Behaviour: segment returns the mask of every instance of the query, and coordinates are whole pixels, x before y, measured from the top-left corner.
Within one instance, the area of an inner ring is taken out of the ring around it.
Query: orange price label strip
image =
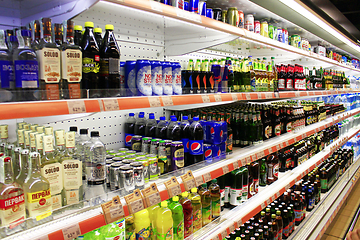
[[[104,215],[106,223],[108,224],[113,222],[124,217],[124,213],[123,209],[119,196],[116,196],[112,198],[112,200],[102,204],[101,205]]]
[[[174,196],[181,194],[181,188],[178,182],[176,177],[174,176],[170,178],[172,179],[167,180],[164,184],[168,192],[169,197],[172,198]]]
[[[129,194],[124,197],[129,209],[130,213],[133,214],[144,209],[145,209],[145,207],[141,193],[139,189],[135,189],[133,193]]]
[[[184,184],[185,188],[186,191],[190,191],[192,188],[196,188],[196,185],[194,177],[190,169],[186,174],[180,176]]]
[[[154,183],[152,183],[149,187],[142,190],[143,196],[144,196],[147,207],[148,207],[152,206],[161,202],[161,198],[156,184]]]
[[[76,100],[74,101],[67,101],[68,108],[69,112],[69,114],[86,113],[86,109],[85,104],[83,100]]]
[[[103,99],[104,109],[106,111],[114,111],[119,110],[119,105],[117,99]]]
[[[203,177],[205,182],[207,182],[211,181],[211,174],[208,172],[204,174]]]
[[[202,175],[195,177],[195,180],[196,186],[199,186],[203,184],[204,183],[205,183]]]
[[[64,240],[71,240],[76,238],[81,235],[81,233],[80,228],[78,223],[77,223],[62,229],[62,233],[63,233]]]

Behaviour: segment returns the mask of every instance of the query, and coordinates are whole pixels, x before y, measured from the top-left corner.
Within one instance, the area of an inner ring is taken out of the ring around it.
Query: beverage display
[[[191,200],[193,211],[193,219],[194,233],[202,228],[202,206],[201,197],[198,193],[197,194],[198,190],[197,188],[192,188],[189,197],[190,201]]]

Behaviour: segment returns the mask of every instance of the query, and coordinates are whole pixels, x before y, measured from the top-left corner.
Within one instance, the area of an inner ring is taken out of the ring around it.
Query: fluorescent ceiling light
[[[314,23],[337,38],[344,43],[359,52],[360,52],[360,47],[352,42],[337,31],[332,27],[323,21],[311,12],[295,1],[293,0],[278,0],[300,14]]]

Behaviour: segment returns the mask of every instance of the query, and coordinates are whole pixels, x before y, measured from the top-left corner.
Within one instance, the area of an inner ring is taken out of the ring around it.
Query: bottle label
[[[18,88],[39,88],[39,78],[38,74],[39,70],[38,62],[35,60],[15,60],[14,62],[15,74],[15,87]]]
[[[137,68],[136,83],[136,85],[140,95],[145,96],[150,96],[152,95],[152,91],[151,78],[152,78],[151,73],[151,67],[150,63],[149,65],[142,64],[140,69]],[[172,91],[171,94],[167,94],[170,95],[172,95]]]
[[[294,208],[295,216],[295,220],[296,222],[300,222],[302,218],[302,210],[295,210]]]
[[[184,152],[186,153],[189,152],[189,139],[185,138],[182,139],[182,140],[184,148]]]
[[[254,179],[254,191],[253,195],[258,193],[259,187],[259,179]]]
[[[89,185],[100,185],[105,183],[105,166],[99,163],[98,164],[91,166],[86,166],[86,172],[87,180]]]
[[[173,227],[172,227],[168,229],[166,233],[162,234],[162,233],[157,232],[157,239],[160,240],[172,240],[173,238]],[[143,238],[136,238],[139,239],[145,239]]]
[[[129,134],[125,133],[125,147],[131,147],[131,144],[132,136],[134,136],[134,134]]]
[[[189,147],[190,145],[189,151],[191,155],[200,155],[204,154],[204,147],[203,140],[189,140]]]
[[[214,197],[212,197],[212,204],[211,202],[212,208],[212,217],[215,218],[220,216],[221,209],[220,202],[220,198]],[[241,191],[240,194],[241,196]]]
[[[190,219],[188,219],[184,220],[184,238],[188,237],[189,236],[193,233],[193,214],[192,216],[191,214]],[[211,220],[211,215],[210,217],[211,213],[209,216],[210,218],[210,222]]]
[[[62,51],[62,56],[61,60],[62,64],[62,79],[66,79],[68,83],[77,83],[81,82],[82,76],[82,53],[80,50],[76,49],[67,49],[64,51]]]
[[[79,188],[82,184],[82,165],[81,161],[73,159],[71,160],[65,160],[62,162],[63,172],[64,186],[65,190],[79,189]]]
[[[279,80],[278,78],[278,87],[280,90],[284,90],[285,88],[285,79],[280,78]]]
[[[201,209],[198,209],[193,212],[193,223],[194,231],[192,232],[195,232],[200,229],[202,228],[202,214]]]
[[[59,195],[52,195],[51,199],[52,205],[52,210],[55,210],[62,207],[62,198],[61,194],[57,194]]]
[[[184,150],[183,148],[179,148],[181,149],[177,149],[174,153],[173,160],[174,161],[176,166],[179,168],[180,168],[184,167],[185,163],[184,162]]]
[[[39,68],[39,72],[40,78],[41,79],[45,80],[46,83],[58,83],[60,80],[60,53],[59,49],[55,48],[44,48],[42,49],[37,51],[38,60],[40,64]]]
[[[3,139],[8,139],[8,125],[0,125],[0,138]]]
[[[131,149],[137,152],[140,152],[141,150],[141,142],[134,142],[133,144],[132,142]]]
[[[181,220],[177,226],[173,231],[174,231],[174,240],[180,240],[184,239],[184,221]],[[202,221],[201,217],[200,220],[201,221]]]
[[[25,201],[24,194],[21,194],[21,195],[13,197],[6,199],[0,199],[0,209],[1,213],[0,216],[1,222],[1,226],[7,226],[11,229],[17,226],[23,222],[24,222],[25,218]],[[13,193],[10,195],[13,195],[14,191]]]
[[[292,130],[292,122],[288,122],[286,125],[286,130],[287,132],[291,132]]]
[[[280,136],[281,132],[281,125],[279,124],[278,123],[275,127],[275,134],[276,136]]]
[[[230,186],[225,186],[224,199],[224,203],[229,203],[230,199],[229,200],[230,192]]]
[[[293,87],[293,80],[291,79],[287,79],[286,82],[286,89],[292,89]]]
[[[220,189],[220,203],[221,207],[224,206],[225,200],[225,189]]]
[[[79,191],[80,190],[66,190],[66,203],[67,205],[79,203],[80,198]]]
[[[43,150],[46,152],[52,152],[53,150],[53,135],[45,135],[41,138],[43,138]]]
[[[182,93],[181,78],[181,67],[179,66],[177,67],[173,67],[172,70],[172,86],[174,94],[179,95],[183,94]],[[205,85],[206,87],[206,83],[205,81]]]
[[[273,176],[277,178],[278,178],[279,168],[279,164],[277,163],[278,164],[274,164],[273,167]]]
[[[150,231],[150,227],[146,228],[142,228],[140,231],[136,232],[136,239],[149,240],[151,239]],[[159,237],[158,233],[157,234]]]
[[[3,88],[8,88],[13,89],[15,85],[14,82],[14,77],[13,66],[11,62],[10,61],[2,60],[0,62],[0,87]]]
[[[321,185],[321,189],[326,190],[328,189],[328,184],[327,179],[321,179],[320,181]]]
[[[153,67],[152,66],[151,72],[151,76],[152,78],[151,83],[152,87],[152,91],[154,95],[163,95],[163,89],[162,68],[160,64],[159,66]]]
[[[55,136],[56,144],[57,146],[64,145],[65,145],[65,137],[64,132],[65,134],[64,130],[56,130],[55,132]]]
[[[209,206],[205,207],[204,205],[202,208],[202,212],[203,226],[211,222],[212,220],[211,206],[209,203]],[[185,227],[185,237],[186,235],[186,226]],[[184,224],[186,225],[186,223]]]
[[[289,225],[287,225],[283,230],[283,235],[287,238],[289,235]]]
[[[165,95],[171,95],[173,94],[173,90],[172,83],[173,82],[172,75],[172,70],[171,66],[167,67],[163,67],[162,70],[162,75],[163,93]],[[198,87],[200,87],[199,85]]]
[[[46,217],[51,215],[52,207],[51,194],[50,189],[47,189],[47,190],[29,193],[27,193],[26,206],[26,208],[29,214],[29,217],[37,217],[37,220],[40,220]]]
[[[254,77],[250,79],[250,83],[251,89],[252,92],[256,92],[257,91],[256,86],[256,78]]]
[[[248,185],[246,184],[247,185],[243,185],[242,190],[242,202],[244,202],[248,200]]]
[[[227,152],[231,152],[233,149],[233,134],[229,134],[227,140],[226,145],[227,149],[226,150]]]
[[[108,61],[108,73],[111,74],[116,74],[116,75],[120,73],[120,59],[118,58],[109,58]]]
[[[242,189],[235,189],[231,188],[230,191],[230,204],[234,206],[240,205],[242,200]]]
[[[99,63],[100,59],[99,55],[95,55],[94,58],[84,57],[82,59],[82,72],[86,74],[87,73],[99,73],[100,69],[100,65]]]
[[[264,134],[265,138],[269,139],[271,136],[271,127],[268,125],[267,125],[264,130]]]
[[[62,165],[59,163],[53,163],[45,165],[41,168],[41,172],[42,176],[46,178],[49,182],[52,195],[55,195],[60,194],[63,188],[63,182],[62,175],[63,177],[62,169]]]

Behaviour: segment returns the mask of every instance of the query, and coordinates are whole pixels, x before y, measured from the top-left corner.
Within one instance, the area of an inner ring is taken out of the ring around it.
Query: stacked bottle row
[[[299,225],[306,218],[306,213],[312,211],[321,199],[321,193],[323,193],[330,189],[333,184],[345,171],[351,164],[353,160],[353,150],[340,149],[318,167],[305,176],[276,200],[248,221],[242,225],[229,235],[226,239],[236,240],[238,236],[240,239],[257,240],[263,240],[286,239],[295,231],[295,227]],[[335,167],[336,165],[343,166],[342,168],[339,167],[336,172],[326,171],[326,176],[322,175],[321,167],[326,165]],[[323,182],[328,180],[328,178],[335,179],[330,185],[327,185]],[[325,186],[327,190],[323,190]]]
[[[310,72],[309,78],[310,82],[310,89],[317,90],[329,90],[345,88],[350,88],[350,80],[346,77],[344,72],[342,71],[338,71],[330,69],[331,70],[324,69],[321,67],[317,69],[314,67]]]

